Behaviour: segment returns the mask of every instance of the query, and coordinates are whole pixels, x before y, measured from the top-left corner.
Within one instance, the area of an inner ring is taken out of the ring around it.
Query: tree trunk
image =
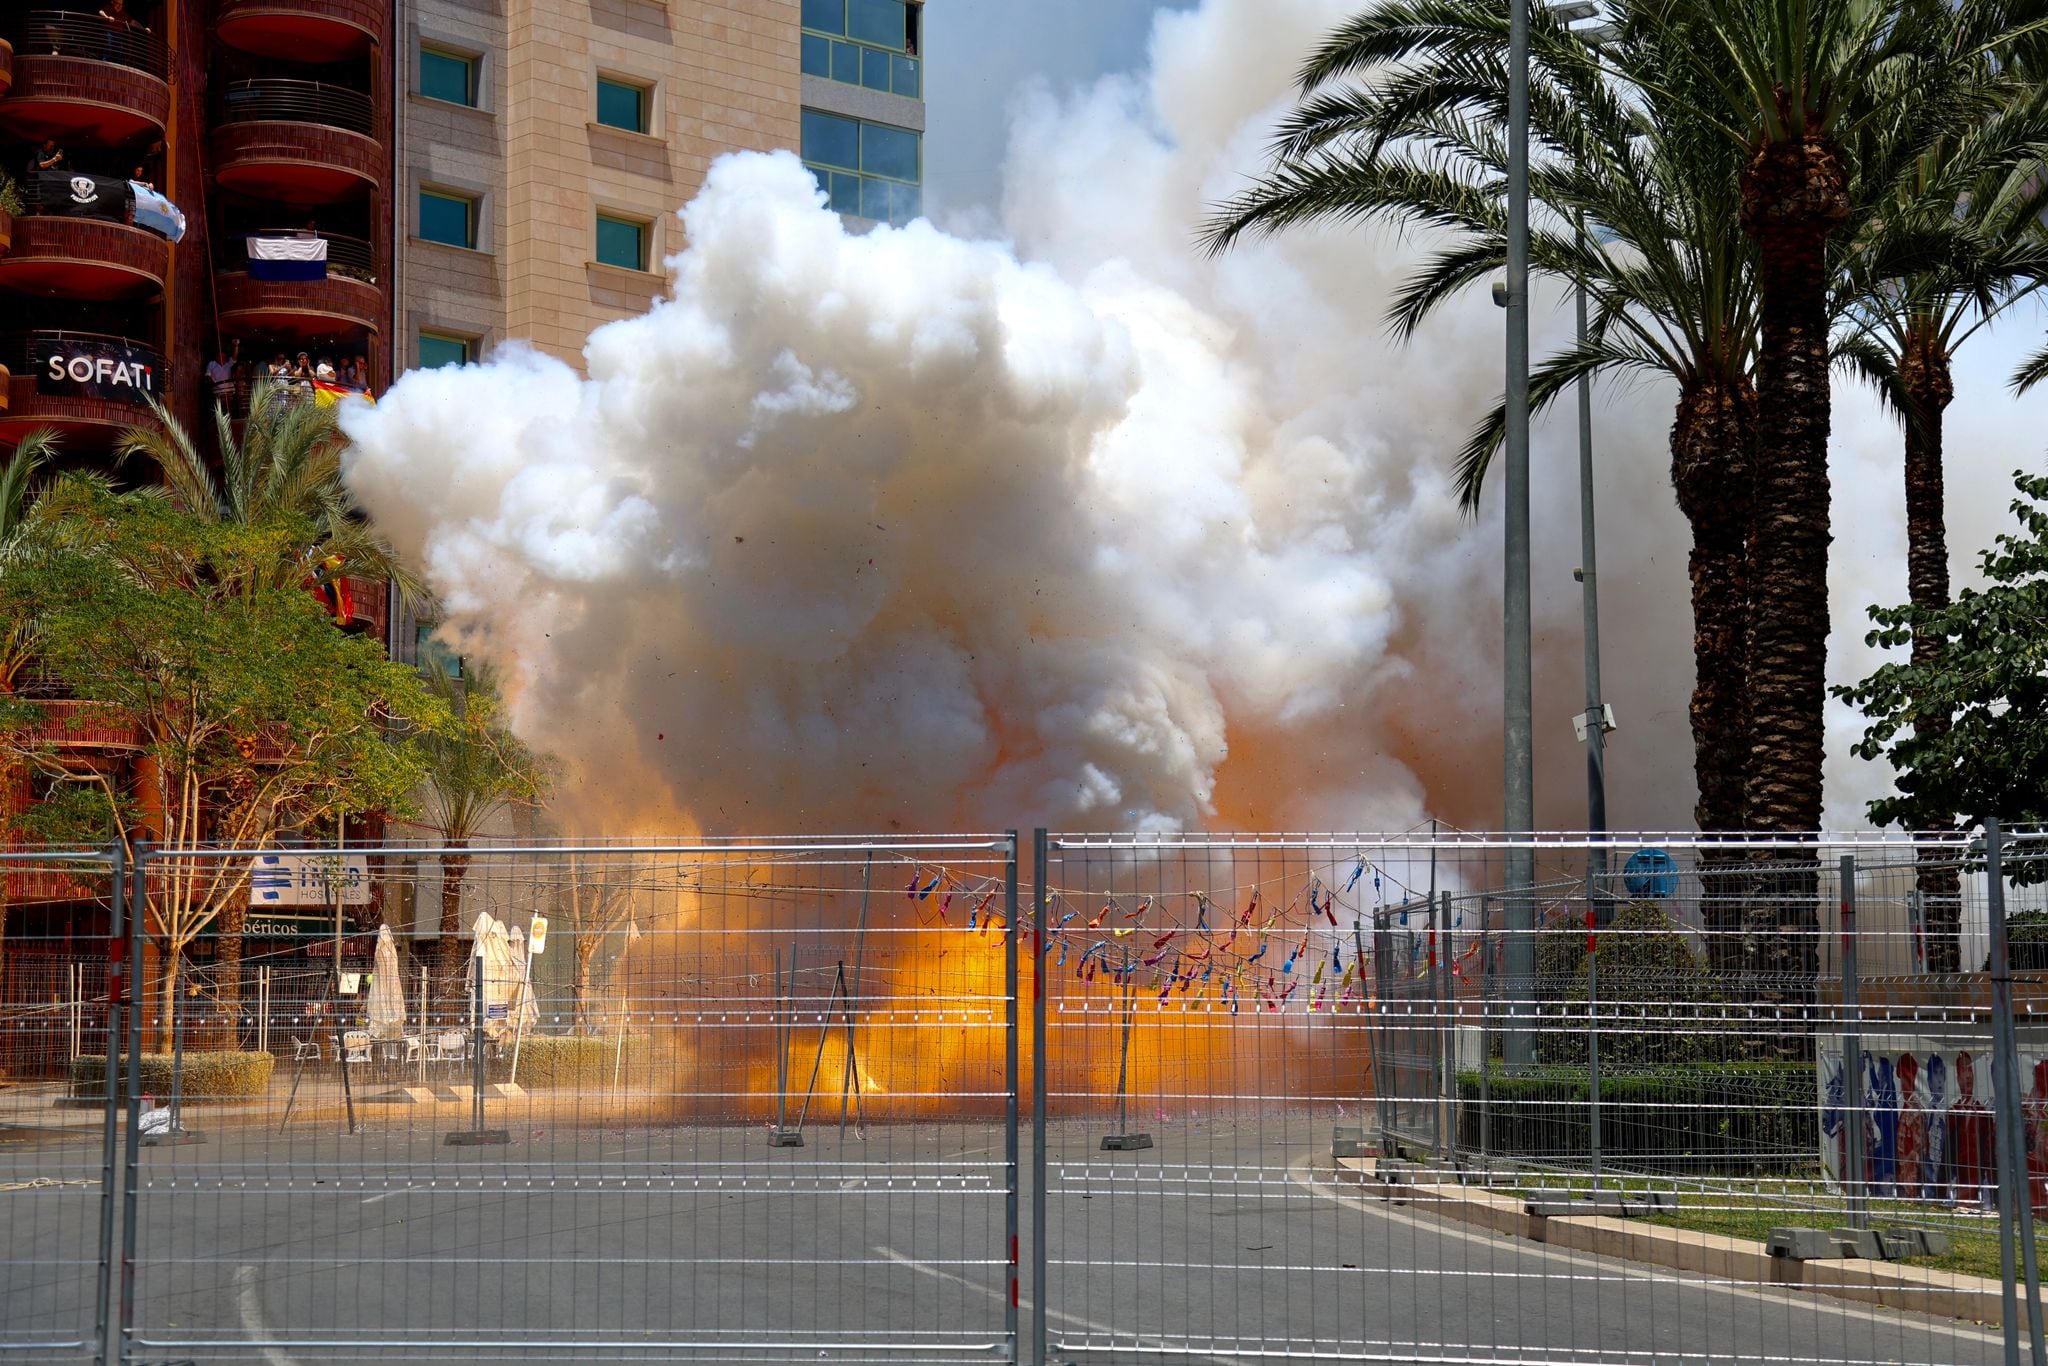
[[[1932,319],[1914,319],[1900,360],[1900,376],[1906,399],[1904,475],[1910,603],[1924,611],[1947,607],[1951,602],[1945,527],[1943,428],[1945,410],[1954,396],[1949,357]],[[1960,972],[1960,881],[1954,851],[1921,849],[1915,881],[1922,900],[1929,972]],[[1911,658],[1916,667],[1938,667],[1945,649],[1942,637],[1915,624]],[[1921,709],[1913,724],[1920,737],[1935,737],[1949,730],[1952,718],[1940,708]],[[1952,815],[1925,821],[1928,833],[1953,834],[1957,823]]]
[[[240,1049],[240,1008],[242,994],[247,902],[241,898],[232,898],[219,910],[214,990],[218,1014],[218,1027],[199,1034],[188,1033],[188,1039],[205,1038],[205,1046],[226,1049]]]
[[[1743,171],[1741,209],[1744,228],[1758,246],[1761,307],[1758,377],[1759,430],[1755,505],[1750,542],[1749,755],[1745,813],[1747,828],[1812,840],[1822,815],[1830,489],[1827,465],[1830,393],[1826,254],[1829,237],[1848,212],[1847,182],[1839,148],[1827,134],[1809,133],[1802,138],[1764,144]],[[1746,912],[1745,954],[1751,969],[1769,976],[1758,987],[1762,998],[1805,997],[1818,964],[1818,864],[1807,857],[1776,850]]]
[[[1698,797],[1695,812],[1696,826],[1705,835],[1741,829],[1747,745],[1743,727],[1747,703],[1746,652],[1749,610],[1748,535],[1752,512],[1757,409],[1755,391],[1744,376],[1728,380],[1693,380],[1684,386],[1670,437],[1673,486],[1693,534],[1689,565],[1695,633],[1695,681],[1690,710]],[[1729,861],[1709,850],[1702,876],[1709,962],[1719,971],[1733,965],[1740,916],[1736,888],[1715,871]]]
[[[592,967],[596,951],[601,941],[601,936],[578,931],[574,943],[574,970],[572,987],[574,1002],[575,1030],[582,1034],[594,1034],[600,1032],[592,1024]]]
[[[465,1020],[468,1014],[463,987],[464,947],[460,938],[462,893],[470,858],[468,854],[443,854],[440,859],[442,881],[439,933],[434,962],[435,989],[442,1003],[443,1019]],[[467,847],[466,839],[450,837],[448,842],[452,847]]]

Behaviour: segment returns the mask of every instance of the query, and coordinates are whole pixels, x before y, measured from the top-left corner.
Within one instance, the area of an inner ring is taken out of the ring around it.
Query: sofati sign
[[[160,394],[162,359],[154,353],[111,340],[57,337],[35,339],[33,356],[37,393],[139,403]]]

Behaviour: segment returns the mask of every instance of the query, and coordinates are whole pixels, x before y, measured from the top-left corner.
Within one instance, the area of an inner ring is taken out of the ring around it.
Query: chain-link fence
[[[2037,1341],[2033,1214],[2048,1205],[2048,946],[2037,837],[1803,841],[1541,840],[1529,882],[1510,886],[1504,840],[1426,831],[1399,836],[1043,835],[1021,879],[1010,835],[164,852],[51,851],[9,859],[0,998],[1,1354],[33,1360],[641,1359],[749,1361],[1989,1361]]]

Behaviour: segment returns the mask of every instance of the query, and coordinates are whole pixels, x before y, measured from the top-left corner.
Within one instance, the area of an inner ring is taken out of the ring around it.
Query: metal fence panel
[[[113,1113],[103,1066],[95,1070],[93,1058],[105,1056],[110,1016],[108,977],[116,874],[112,856],[102,852],[49,850],[35,853],[0,853],[0,928],[6,932],[0,962],[0,1213],[0,1360],[68,1361],[92,1359],[100,1344],[100,1327],[110,1275]]]
[[[1504,887],[1503,841],[1478,838],[1052,836],[1042,898],[1048,1101],[1045,1306],[1050,1360],[1757,1361],[1950,1363],[2000,1360],[1996,1143],[2023,1130],[2027,1165],[2048,1149],[2031,1096],[2009,1122],[1987,1108],[1994,1026],[1985,974],[1915,972],[1911,986],[1844,996],[1844,888],[1863,893],[1859,947],[1888,966],[1929,961],[1920,889],[1945,887],[1948,962],[1979,952],[1988,905],[1981,860],[1959,842],[1709,847],[1698,841],[1543,842],[1532,888]],[[1769,1255],[1774,1229],[1812,1229],[1825,1261]],[[1871,1087],[1844,1093],[1842,1041],[1862,1035]],[[1838,1228],[1884,1234],[1884,1257],[1839,1257]],[[2019,1076],[2034,1077],[2022,1012]],[[1841,854],[1865,865],[1844,881]]]
[[[137,1183],[131,1356],[326,1360],[341,1357],[939,1362],[1013,1359],[1014,1316],[1002,1287],[1013,1255],[1014,994],[1005,988],[1015,843],[1002,836],[822,841],[701,841],[689,845],[360,850],[367,890],[344,894],[342,934],[245,941],[239,970],[195,932],[181,971],[160,951],[146,967],[148,1048],[183,1045],[183,1092],[162,1133],[145,1133]],[[368,929],[452,888],[450,909],[499,924],[447,946],[401,934],[383,950]],[[275,1075],[250,1096],[209,1098],[211,1051],[263,1033],[277,1058]],[[181,872],[248,865],[247,853],[148,859],[141,877],[155,914],[173,916]],[[300,912],[286,877],[272,932]],[[540,953],[526,954],[540,916],[549,923]]]

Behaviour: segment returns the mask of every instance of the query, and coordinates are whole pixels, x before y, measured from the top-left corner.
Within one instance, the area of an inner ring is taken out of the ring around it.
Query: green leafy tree
[[[65,484],[45,497],[71,530],[65,541],[9,578],[8,595],[37,612],[39,665],[69,694],[134,727],[141,746],[132,789],[96,769],[75,766],[37,735],[44,710],[29,699],[0,700],[0,752],[37,770],[59,795],[51,810],[74,812],[82,837],[109,832],[129,847],[146,840],[165,855],[145,887],[144,925],[164,954],[160,985],[165,1006],[175,997],[183,953],[209,927],[220,930],[220,997],[228,1019],[239,1005],[239,927],[247,912],[249,860],[187,857],[217,844],[253,849],[273,846],[282,831],[315,829],[345,814],[400,808],[425,773],[424,738],[447,728],[447,713],[411,670],[386,660],[377,643],[338,631],[303,585],[270,583],[261,571],[313,534],[303,521],[286,517],[251,527],[197,518],[161,497],[121,497],[89,484]]]
[[[1904,162],[1891,184],[1868,196],[1867,224],[1850,246],[1839,282],[1846,328],[1836,342],[1837,355],[1874,386],[1902,423],[1909,600],[1926,612],[1951,603],[1944,503],[1944,413],[1954,396],[1952,359],[1963,342],[2048,279],[2048,240],[2036,228],[2048,202],[2048,178],[2041,175],[2040,148],[2048,142],[2048,89],[2031,89],[1981,124]],[[1960,971],[1960,887],[1955,864],[1939,850],[1928,850],[1916,875],[1928,914],[1930,969],[1940,972]],[[1911,657],[1923,667],[1939,667],[1941,640],[1930,631],[1914,631]],[[1914,722],[1917,732],[1932,735],[1950,724],[1946,714],[1927,708]],[[1953,831],[1954,816],[1929,812],[1926,831]],[[1898,270],[1898,257],[1920,258]]]
[[[422,737],[425,818],[449,848],[465,850],[495,816],[513,806],[536,806],[544,801],[550,785],[547,765],[512,734],[504,719],[502,697],[491,670],[471,664],[466,678],[459,678],[436,662],[425,673],[426,686],[453,717],[452,724]],[[472,855],[460,851],[441,855],[440,918],[434,972],[445,1000],[459,1003],[463,961],[461,902]]]
[[[1989,587],[1963,590],[1949,606],[1871,608],[1870,645],[1894,649],[1910,647],[1918,636],[1932,637],[1940,646],[1930,662],[1914,657],[1882,665],[1862,682],[1836,691],[1871,719],[1855,753],[1864,759],[1885,759],[1895,771],[1897,792],[1870,803],[1869,814],[1876,822],[1918,829],[1959,815],[1968,826],[1994,817],[2015,825],[2048,823],[2048,696],[2048,477],[2015,474],[2019,495],[2010,506],[2022,529],[2000,536],[1979,561]],[[2009,861],[2009,870],[2022,882],[2048,881],[2048,859],[2023,858]],[[1948,727],[1921,728],[1918,721],[1931,710],[1951,718]]]

